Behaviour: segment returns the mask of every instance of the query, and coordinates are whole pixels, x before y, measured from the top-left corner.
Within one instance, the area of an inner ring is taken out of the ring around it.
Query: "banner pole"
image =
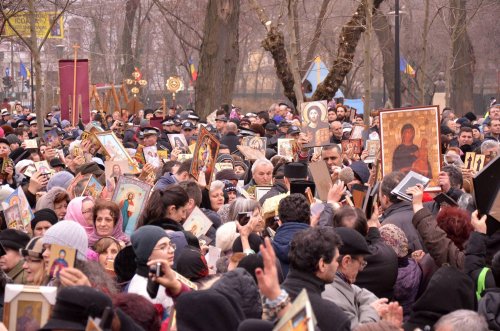
[[[77,111],[76,106],[76,92],[77,72],[77,56],[78,50],[80,46],[77,43],[72,46],[74,50],[74,69],[73,86],[73,90],[72,115],[72,120],[73,118],[72,125],[74,126],[77,124],[78,120],[79,111]]]

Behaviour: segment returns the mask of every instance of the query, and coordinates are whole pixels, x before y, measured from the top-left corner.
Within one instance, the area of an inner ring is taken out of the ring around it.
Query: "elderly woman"
[[[235,250],[248,252],[252,251],[257,252],[262,241],[260,234],[265,228],[265,222],[262,216],[261,207],[257,201],[250,199],[238,198],[230,204],[229,216],[230,222],[226,223],[219,227],[216,233],[216,246],[222,249],[224,253],[229,254]],[[241,238],[238,238],[238,230],[239,232]]]
[[[67,192],[62,188],[58,187],[54,187],[51,189],[39,199],[36,205],[36,211],[46,208],[54,210],[59,220],[65,219],[69,202],[70,202],[70,198]]]
[[[123,233],[122,229],[123,223],[118,205],[112,201],[102,200],[98,200],[94,205],[92,211],[92,216],[94,229],[93,233],[89,237],[89,246],[91,247],[100,239],[104,237],[112,237],[125,243],[129,241],[128,237]]]
[[[224,205],[227,199],[224,193],[225,183],[219,180],[216,180],[211,183],[208,192],[206,189],[201,193],[203,194],[202,201],[202,207],[208,209],[212,210],[216,212]]]

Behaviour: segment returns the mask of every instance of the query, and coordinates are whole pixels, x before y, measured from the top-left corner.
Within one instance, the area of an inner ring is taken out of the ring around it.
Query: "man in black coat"
[[[315,227],[297,232],[292,241],[290,247],[289,257],[290,261],[290,270],[282,286],[287,292],[293,301],[303,289],[306,289],[314,314],[317,320],[317,325],[320,330],[350,330],[350,322],[347,316],[337,305],[330,301],[322,298],[321,295],[325,288],[325,284],[329,284],[333,282],[338,265],[338,259],[339,255],[338,248],[341,244],[341,240],[335,232],[333,228],[327,227]]]
[[[239,145],[239,137],[237,136],[238,130],[238,129],[235,123],[231,122],[228,122],[226,126],[226,134],[222,136],[220,142],[225,145],[229,147],[231,153],[235,152],[237,149],[237,145]]]

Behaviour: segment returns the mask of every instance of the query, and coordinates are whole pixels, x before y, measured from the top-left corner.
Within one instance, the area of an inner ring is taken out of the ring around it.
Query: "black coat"
[[[291,268],[282,286],[288,293],[293,301],[300,293],[302,289],[306,289],[314,314],[317,320],[317,325],[321,331],[350,330],[350,321],[346,315],[336,304],[331,301],[323,299],[321,295],[325,288],[325,283],[314,275],[292,269]]]
[[[237,149],[237,145],[239,145],[239,137],[235,134],[230,132],[220,138],[220,143],[225,145],[228,146],[229,149],[231,153],[235,152]]]
[[[412,307],[410,317],[407,322],[403,325],[405,331],[412,331],[417,327],[423,329],[427,326],[432,328],[439,318],[449,313],[459,309],[475,310],[475,296],[473,282],[467,275],[455,268],[446,266],[439,269],[432,277],[427,288],[419,299],[415,303]]]
[[[398,273],[398,261],[397,256],[393,249],[384,243],[381,238],[378,228],[374,227],[370,227],[366,239],[370,250],[372,254],[364,257],[368,265],[362,271],[358,273],[355,284],[370,291],[380,298],[388,298],[390,301],[393,296],[393,287],[396,281]]]
[[[474,231],[471,233],[465,252],[465,272],[473,279],[475,287],[477,285],[477,281],[480,273],[484,267],[491,267],[487,261],[488,259],[490,262],[495,253],[500,250],[500,231],[498,231],[489,236]],[[500,287],[500,284],[496,284],[490,269],[486,274],[485,285],[485,289],[497,287]]]

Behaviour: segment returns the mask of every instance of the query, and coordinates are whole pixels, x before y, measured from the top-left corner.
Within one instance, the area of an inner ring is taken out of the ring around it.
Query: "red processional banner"
[[[61,112],[61,120],[69,120],[72,124],[77,125],[80,116],[84,124],[90,123],[90,117],[89,82],[89,76],[88,59],[78,59],[76,62],[76,72],[75,69],[75,60],[59,60],[59,78],[60,90]],[[73,102],[79,114],[72,112]],[[76,99],[73,98],[75,82],[76,80]]]

